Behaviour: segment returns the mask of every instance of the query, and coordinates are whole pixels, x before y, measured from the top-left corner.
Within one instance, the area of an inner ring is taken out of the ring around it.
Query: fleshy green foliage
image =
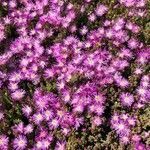
[[[6,16],[8,12],[8,8],[7,7],[3,7],[0,3],[0,18]]]
[[[145,110],[141,111],[139,115],[139,117],[141,124],[143,130],[145,131],[149,131],[150,129],[150,107],[146,107],[148,108],[145,108]]]

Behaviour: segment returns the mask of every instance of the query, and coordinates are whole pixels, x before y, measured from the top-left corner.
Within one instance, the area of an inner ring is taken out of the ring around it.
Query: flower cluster
[[[101,127],[101,131],[97,134],[104,134],[104,126],[110,127],[110,132],[115,131],[119,138],[119,144],[128,145],[132,145],[134,150],[146,150],[149,146],[141,140],[142,138],[133,132],[140,122],[139,115],[140,110],[145,108],[150,101],[150,76],[148,75],[150,55],[150,47],[139,38],[142,28],[135,20],[143,18],[147,15],[147,0],[117,0],[111,5],[106,2],[87,0],[82,2],[57,0],[1,0],[0,5],[0,44],[3,46],[0,49],[0,100],[0,121],[2,121],[2,131],[0,128],[0,149],[4,149],[24,150],[28,149],[37,150],[47,150],[49,149],[62,150],[68,149],[70,137],[74,134],[81,134],[81,130],[89,133]],[[111,16],[111,11],[120,9],[121,8],[125,11],[125,15],[117,17]],[[77,139],[79,145],[80,141],[80,135]],[[81,149],[80,146],[72,149]]]
[[[125,144],[130,142],[131,134],[131,128],[135,126],[136,122],[136,118],[131,116],[128,115],[130,114],[117,114],[117,113],[112,116],[111,124],[113,129],[115,130],[119,137],[122,142],[125,143]]]

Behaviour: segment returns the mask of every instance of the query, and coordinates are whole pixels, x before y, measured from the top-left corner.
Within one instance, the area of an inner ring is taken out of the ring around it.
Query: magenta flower
[[[139,42],[135,39],[130,39],[128,42],[128,47],[132,49],[134,49],[138,48],[139,44]]]
[[[135,150],[147,150],[147,149],[144,144],[140,143],[136,143],[134,149]]]
[[[0,112],[0,121],[4,119],[4,113]]]
[[[25,128],[24,126],[24,132],[25,134],[29,134],[33,132],[33,125],[32,124],[28,124]]]
[[[0,135],[0,147],[5,150],[9,149],[8,148],[8,144],[9,140],[7,136],[5,135]]]
[[[123,106],[131,106],[133,104],[134,100],[133,94],[132,96],[130,93],[121,93],[120,98],[121,102]]]
[[[44,118],[43,115],[44,114],[42,114],[38,112],[39,113],[34,114],[33,116],[33,120],[35,124],[38,124],[42,122]]]
[[[66,148],[66,142],[57,142],[55,149],[56,150],[65,150]]]
[[[120,138],[121,142],[126,145],[126,144],[130,143],[130,141],[129,137],[125,136],[124,136]]]
[[[32,107],[31,107],[27,105],[26,105],[22,107],[22,111],[25,116],[29,117],[32,112]]]
[[[14,91],[11,95],[11,97],[15,100],[20,100],[24,97],[25,93],[25,91],[21,90],[18,90]]]
[[[139,87],[137,90],[137,94],[140,96],[145,97],[148,91],[147,90],[145,87]]]
[[[104,5],[98,5],[97,9],[96,10],[96,15],[99,16],[103,16],[108,10],[108,8]]]
[[[44,149],[44,150],[48,149],[50,145],[50,141],[48,139],[44,139],[41,141],[37,141],[36,144],[36,149],[40,150]]]
[[[25,150],[25,149],[27,146],[27,140],[25,136],[19,135],[18,137],[14,139],[13,145],[16,150]]]
[[[94,117],[92,121],[92,123],[94,126],[98,126],[102,124],[102,119],[101,121],[100,117]]]
[[[49,123],[49,128],[52,129],[57,129],[59,127],[59,123],[60,123],[58,119],[56,118],[52,119]]]
[[[46,121],[48,121],[53,118],[54,114],[54,113],[51,109],[47,109],[44,113],[44,117]]]
[[[141,137],[140,136],[135,134],[135,135],[132,136],[132,140],[135,142],[139,142],[141,139]]]

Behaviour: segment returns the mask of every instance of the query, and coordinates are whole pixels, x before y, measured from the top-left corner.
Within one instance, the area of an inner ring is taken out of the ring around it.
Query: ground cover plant
[[[0,0],[0,150],[150,150],[150,76],[149,72],[150,66],[150,0]]]

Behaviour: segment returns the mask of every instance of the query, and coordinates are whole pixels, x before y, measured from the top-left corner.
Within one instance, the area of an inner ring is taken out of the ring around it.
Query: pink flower
[[[9,140],[7,136],[5,135],[0,135],[0,147],[5,150],[9,149],[8,148],[8,144]]]
[[[134,100],[133,94],[132,96],[130,93],[123,93],[120,95],[120,99],[123,106],[131,106],[133,104]]]
[[[139,44],[139,42],[135,39],[133,38],[129,40],[128,43],[128,47],[132,49],[134,49],[138,48]]]
[[[29,124],[24,128],[24,133],[27,134],[29,134],[33,132],[33,125]]]
[[[4,113],[0,112],[0,122],[4,117]]]
[[[102,119],[101,121],[100,117],[94,117],[92,121],[92,123],[94,126],[98,126],[102,124]]]
[[[96,10],[96,15],[99,16],[103,16],[108,10],[108,8],[104,5],[100,4],[100,6],[99,4]]]
[[[23,106],[22,110],[24,115],[28,117],[28,115],[29,117],[32,112],[32,108],[30,106],[26,105],[24,106]]]
[[[135,142],[139,142],[141,139],[142,138],[138,135],[136,134],[132,136],[132,140]]]
[[[11,94],[11,97],[15,100],[21,100],[24,96],[25,95],[25,91],[23,90],[19,90],[19,89],[15,91]]]
[[[90,14],[88,18],[91,22],[93,22],[97,19],[96,18],[95,14]]]
[[[125,136],[121,137],[120,139],[123,144],[127,144],[131,142],[130,141],[129,137]]]
[[[38,124],[42,122],[44,118],[42,114],[41,113],[37,113],[33,115],[33,121],[36,123],[34,124]]]
[[[85,26],[83,26],[80,31],[81,35],[85,35],[88,31],[88,28]]]
[[[66,142],[57,142],[55,149],[56,150],[65,150],[66,148]]]
[[[25,150],[25,149],[27,145],[27,140],[25,136],[19,135],[18,137],[14,139],[13,145],[16,150]]]
[[[56,118],[52,119],[49,123],[50,130],[51,129],[57,129],[59,125],[59,120]]]

